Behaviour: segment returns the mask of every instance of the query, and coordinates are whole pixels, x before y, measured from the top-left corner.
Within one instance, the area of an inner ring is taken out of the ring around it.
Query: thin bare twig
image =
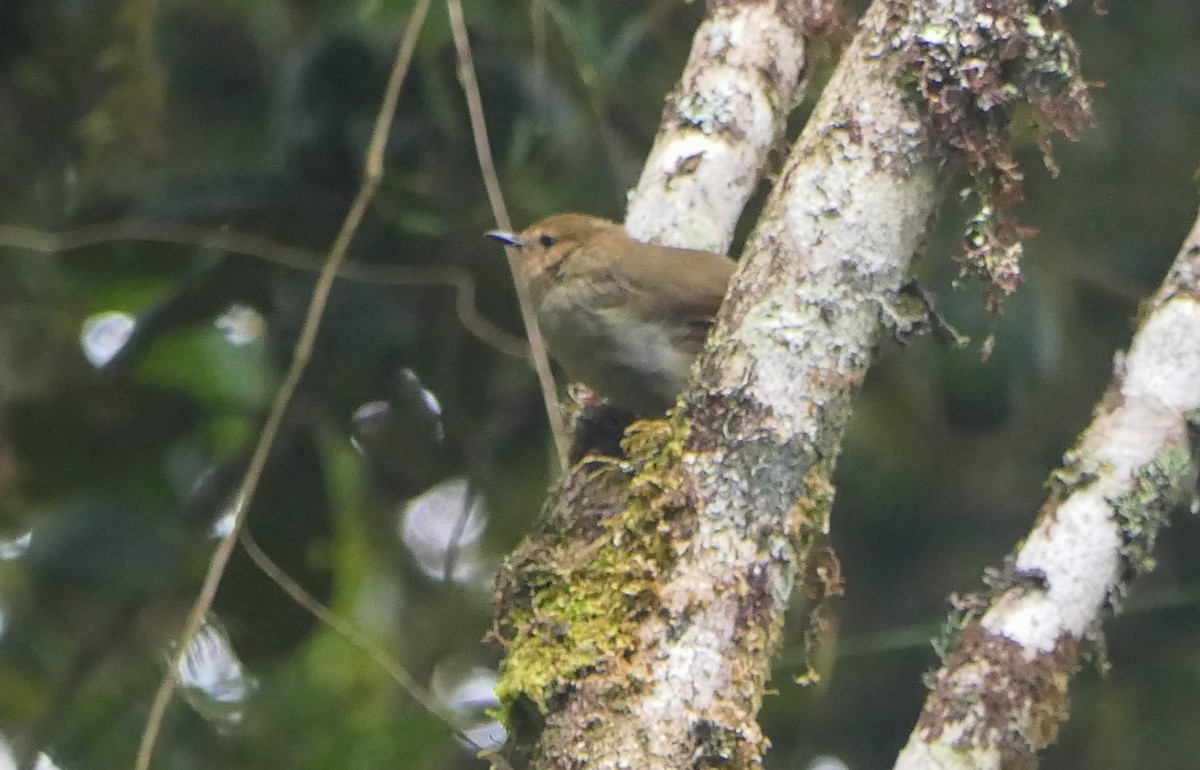
[[[475,146],[485,187],[494,216],[499,227],[505,230],[513,229],[503,198],[498,177],[491,154],[484,114],[467,31],[460,0],[447,0],[447,7],[459,65],[459,76],[465,92]],[[539,330],[524,276],[515,249],[505,247],[505,251],[512,272],[521,314],[541,388],[561,467],[566,471],[568,446],[567,434],[545,345]]]
[[[318,271],[325,257],[319,252],[278,243],[268,238],[222,228],[218,229],[183,223],[152,223],[132,221],[116,221],[56,232],[0,224],[0,245],[46,253],[61,253],[110,242],[132,240],[211,248],[252,257],[293,269],[309,272]],[[447,265],[421,266],[373,265],[346,260],[337,270],[338,278],[363,282],[404,286],[443,286],[455,289],[455,313],[463,327],[482,342],[506,354],[524,358],[530,354],[524,340],[501,329],[480,314],[475,305],[475,278],[466,268]]]
[[[400,663],[353,625],[340,617],[310,594],[265,553],[247,529],[243,529],[239,535],[240,543],[252,562],[295,602],[355,647],[362,651],[420,706],[447,725],[455,737],[477,752],[482,752],[486,750],[469,737],[457,723],[452,714],[447,713],[428,691],[424,689]]]
[[[319,276],[291,362],[260,435],[238,493],[231,527],[214,552],[201,590],[189,614],[180,639],[179,650],[172,660],[155,697],[140,743],[135,770],[147,770],[161,725],[176,685],[177,672],[191,641],[199,630],[212,604],[219,583],[232,552],[276,435],[280,427],[294,392],[312,352],[325,305],[338,270],[345,257],[349,245],[382,179],[384,151],[403,82],[411,61],[419,34],[431,0],[419,0],[408,23],[390,75],[383,101],[376,119],[367,153],[363,180]]]

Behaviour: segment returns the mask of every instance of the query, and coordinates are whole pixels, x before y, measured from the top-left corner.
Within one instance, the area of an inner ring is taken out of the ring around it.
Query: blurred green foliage
[[[1043,169],[1033,131],[1020,133],[1028,196],[1017,215],[1040,233],[1028,242],[1027,283],[999,318],[983,313],[980,286],[952,287],[961,214],[949,203],[917,271],[942,311],[977,341],[995,335],[991,359],[922,340],[903,349],[887,343],[860,401],[839,471],[833,532],[847,580],[820,688],[791,685],[799,654],[786,648],[763,712],[774,768],[803,768],[816,754],[840,755],[853,768],[887,767],[912,725],[934,657],[928,645],[950,592],[972,590],[1029,526],[1045,492],[1041,482],[1085,423],[1108,378],[1113,352],[1128,344],[1138,299],[1154,289],[1197,206],[1193,171],[1200,163],[1200,3],[1168,0],[1150,5],[1110,4],[1106,16],[1079,2],[1067,14],[1096,89],[1097,127],[1074,142],[1057,142],[1058,180]],[[168,646],[197,587],[219,519],[300,327],[315,273],[205,248],[122,240],[54,255],[4,247],[0,258],[0,734],[20,749],[44,748],[62,768],[129,767]],[[225,227],[319,252],[327,249],[352,197],[387,68],[413,3],[409,0],[11,0],[0,6],[0,223],[55,230],[123,220]],[[486,572],[532,526],[553,466],[536,384],[527,364],[484,343],[459,322],[450,288],[339,281],[309,370],[248,520],[257,541],[300,582],[366,631],[426,685],[497,658],[480,640],[490,623]],[[618,218],[704,8],[673,1],[532,0],[515,4],[469,0],[466,5],[494,151],[517,225],[570,208]],[[160,768],[483,768],[361,652],[305,614],[239,554],[223,583],[215,614],[256,685],[239,719],[211,720],[178,700],[155,754]],[[373,266],[457,266],[474,275],[479,312],[514,335],[520,330],[504,259],[478,235],[493,225],[475,160],[445,13],[435,2],[394,119],[383,188],[351,250],[351,259]],[[1109,633],[1110,676],[1085,671],[1072,691],[1074,717],[1044,761],[1047,768],[1183,768],[1200,752],[1195,729],[1200,663],[1196,521],[1184,514],[1161,541],[1160,569],[1144,579]],[[436,483],[463,476],[491,514],[479,548],[458,556],[471,580],[450,582],[421,568],[399,534],[400,511]],[[105,367],[88,365],[79,348],[84,320],[110,310],[137,317],[132,339]],[[238,345],[212,324],[231,308],[255,310],[264,333]],[[813,69],[815,94],[832,60],[828,49]]]

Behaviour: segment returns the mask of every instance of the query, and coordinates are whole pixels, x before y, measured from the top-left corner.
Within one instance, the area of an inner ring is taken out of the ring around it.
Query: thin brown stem
[[[251,257],[296,270],[317,272],[325,257],[318,252],[278,243],[268,238],[222,228],[217,229],[184,223],[152,223],[132,221],[116,221],[56,232],[0,224],[0,246],[47,253],[61,253],[116,241],[142,241],[211,248]],[[338,269],[337,278],[362,282],[403,286],[443,286],[454,289],[456,315],[463,327],[482,342],[505,354],[525,358],[530,354],[525,340],[503,330],[481,315],[475,305],[475,277],[465,268],[449,265],[421,266],[395,265],[373,265],[347,260]]]
[[[363,180],[320,274],[290,364],[259,437],[236,499],[232,525],[214,552],[201,590],[190,612],[180,637],[179,650],[172,660],[155,697],[140,743],[135,770],[148,770],[158,734],[175,688],[178,669],[191,641],[197,633],[210,609],[222,576],[232,552],[273,443],[299,381],[310,358],[328,296],[351,241],[382,179],[384,150],[402,85],[414,52],[418,36],[431,0],[419,0],[406,28],[375,123],[367,155]]]
[[[465,92],[476,151],[488,198],[498,226],[505,231],[513,229],[502,194],[489,143],[485,119],[468,36],[460,0],[447,0],[447,8],[459,63],[459,76]],[[556,388],[545,344],[540,333],[526,282],[515,249],[506,248],[506,255],[512,272],[520,309],[553,435],[561,468],[566,471],[568,444],[566,429],[558,401]]]
[[[295,602],[353,646],[363,652],[418,704],[449,727],[454,736],[477,752],[485,751],[484,747],[477,744],[460,728],[451,714],[447,713],[429,692],[423,688],[399,662],[367,637],[362,631],[343,619],[309,593],[264,552],[248,530],[244,529],[239,533],[239,542],[253,563]]]

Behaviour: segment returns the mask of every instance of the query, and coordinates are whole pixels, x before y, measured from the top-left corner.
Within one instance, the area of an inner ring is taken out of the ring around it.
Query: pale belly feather
[[[684,387],[692,356],[676,351],[662,325],[636,321],[610,307],[583,311],[577,303],[565,314],[553,296],[547,296],[539,312],[539,325],[552,354],[570,378],[587,384],[617,405],[647,416],[655,416],[665,411]]]

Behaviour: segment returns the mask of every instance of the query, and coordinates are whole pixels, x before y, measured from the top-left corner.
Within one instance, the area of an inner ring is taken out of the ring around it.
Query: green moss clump
[[[1166,449],[1135,473],[1133,486],[1131,490],[1113,501],[1116,518],[1121,528],[1123,543],[1121,549],[1123,575],[1117,590],[1120,594],[1135,576],[1153,569],[1155,562],[1152,553],[1158,531],[1167,523],[1170,512],[1180,501],[1180,494],[1195,471],[1189,447],[1176,445]],[[1109,597],[1115,601],[1119,596]]]
[[[530,704],[541,714],[547,713],[552,700],[586,669],[610,678],[607,687],[626,687],[635,677],[624,665],[636,646],[635,621],[658,609],[657,587],[660,576],[674,565],[675,543],[681,535],[679,518],[687,500],[680,487],[678,469],[687,432],[686,421],[681,419],[644,421],[631,425],[622,444],[630,462],[607,464],[596,471],[624,484],[624,505],[618,512],[600,521],[597,535],[589,542],[581,542],[569,532],[544,532],[524,547],[523,567],[517,577],[525,602],[509,608],[504,620],[508,650],[496,690],[501,703],[500,718],[508,725],[518,702]],[[606,480],[592,477],[589,489]]]

